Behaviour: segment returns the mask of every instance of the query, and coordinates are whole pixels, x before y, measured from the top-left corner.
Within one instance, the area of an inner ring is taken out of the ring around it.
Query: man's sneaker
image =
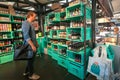
[[[40,76],[35,74],[31,75],[33,76],[29,76],[29,79],[36,80],[40,78]]]
[[[25,73],[23,73],[23,76],[28,76],[29,74],[29,72]]]

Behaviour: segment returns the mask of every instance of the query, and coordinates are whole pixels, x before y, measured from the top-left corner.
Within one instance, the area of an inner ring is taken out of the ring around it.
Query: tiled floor
[[[49,56],[45,55],[44,55],[40,57],[38,57],[36,58],[35,65],[35,73],[39,74],[41,77],[39,80],[80,80],[80,79],[67,72],[67,70],[57,64],[58,63]],[[0,80],[28,80],[28,78],[23,76],[22,75],[22,74],[24,71],[26,65],[26,61],[12,61],[14,62],[10,62],[5,64],[0,65]],[[94,77],[90,75],[87,77],[87,80],[96,80],[95,77]]]

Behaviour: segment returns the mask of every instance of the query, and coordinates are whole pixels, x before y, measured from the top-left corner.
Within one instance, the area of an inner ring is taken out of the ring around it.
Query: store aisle
[[[56,61],[51,58],[50,56],[44,55],[40,57],[36,57],[35,68],[35,72],[41,76],[40,80],[81,80],[76,77],[67,72],[67,70],[59,66]],[[0,80],[28,80],[26,77],[22,76],[22,74],[24,70],[26,62],[24,61],[15,61],[17,62],[13,61],[15,62],[11,62],[4,64],[0,65]],[[86,79],[89,80],[95,80],[93,77],[89,76],[91,78]]]

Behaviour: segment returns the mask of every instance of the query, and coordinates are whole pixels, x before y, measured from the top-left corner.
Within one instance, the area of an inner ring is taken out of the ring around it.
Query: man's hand
[[[33,44],[31,47],[32,47],[33,52],[36,52],[36,48]]]
[[[33,51],[33,52],[37,52],[35,51],[37,50],[35,46],[31,40],[32,39],[28,40],[28,42],[31,47]]]

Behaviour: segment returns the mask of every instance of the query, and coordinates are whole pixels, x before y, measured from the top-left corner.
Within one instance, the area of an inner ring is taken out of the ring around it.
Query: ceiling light
[[[68,0],[68,2],[71,2],[73,0]]]
[[[47,6],[52,6],[52,4],[48,4]]]

